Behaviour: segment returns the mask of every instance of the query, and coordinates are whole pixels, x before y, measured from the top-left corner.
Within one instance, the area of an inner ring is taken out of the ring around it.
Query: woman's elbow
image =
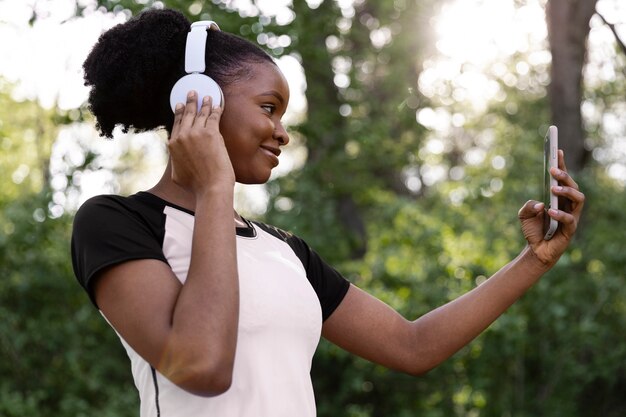
[[[211,397],[223,394],[231,388],[233,376],[233,363],[229,361],[222,363],[218,363],[198,364],[185,367],[172,372],[168,372],[165,376],[172,382],[189,393],[199,396],[206,397]]]
[[[412,376],[417,377],[425,375],[435,368],[437,366],[435,365],[430,366],[422,365],[416,365],[409,368],[402,370],[406,373]]]
[[[416,377],[425,375],[435,368],[445,360],[438,357],[435,358],[423,353],[412,352],[402,364],[399,368],[399,370],[405,373]]]
[[[232,374],[221,373],[220,375],[215,374],[209,377],[204,376],[195,380],[190,380],[178,386],[195,395],[205,397],[211,397],[223,394],[229,390],[232,384]]]

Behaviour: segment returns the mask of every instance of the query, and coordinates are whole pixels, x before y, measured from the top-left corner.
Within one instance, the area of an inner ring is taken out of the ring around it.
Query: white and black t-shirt
[[[237,228],[237,252],[240,293],[240,308],[237,344],[232,385],[225,394],[209,398],[195,396],[179,388],[156,371],[120,337],[131,361],[132,372],[141,400],[141,417],[264,417],[313,417],[316,413],[310,371],[312,358],[319,341],[322,323],[337,307],[348,290],[349,282],[320,258],[302,239],[266,224],[247,221],[248,228]],[[114,264],[137,259],[155,259],[168,263],[181,283],[185,282],[190,261],[194,217],[192,212],[167,202],[149,193],[142,192],[129,197],[99,196],[88,200],[76,214],[72,239],[72,260],[76,276],[95,304],[92,281],[99,271]]]

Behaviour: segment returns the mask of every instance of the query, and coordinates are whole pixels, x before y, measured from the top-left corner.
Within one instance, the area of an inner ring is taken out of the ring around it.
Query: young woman
[[[476,337],[557,262],[574,234],[585,198],[567,173],[560,153],[559,168],[551,173],[561,184],[553,191],[569,203],[566,210],[547,213],[562,224],[558,232],[549,242],[542,239],[544,207],[530,200],[518,212],[527,245],[520,255],[480,286],[461,297],[413,321],[406,320],[389,307],[348,282],[322,260],[302,239],[266,224],[244,220],[233,210],[233,188],[236,182],[253,184],[266,182],[289,138],[281,122],[290,97],[286,80],[271,58],[256,46],[233,35],[215,30],[207,30],[206,72],[222,87],[225,105],[223,109],[205,98],[198,113],[195,91],[171,113],[169,97],[171,87],[184,73],[185,40],[191,24],[179,13],[169,10],[150,10],[103,34],[84,64],[86,84],[92,87],[89,101],[101,132],[110,138],[115,125],[140,130],[167,128],[170,159],[161,179],[152,189],[127,197],[105,195],[88,200],[76,214],[71,252],[76,276],[92,300],[118,334],[131,360],[132,372],[141,397],[141,416],[273,416],[315,416],[315,405],[310,376],[311,360],[321,335],[344,349],[385,366],[416,375],[429,371]]]

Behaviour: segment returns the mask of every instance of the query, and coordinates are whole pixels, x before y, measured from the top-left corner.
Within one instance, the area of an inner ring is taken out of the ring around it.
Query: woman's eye
[[[275,112],[275,106],[270,104],[265,104],[260,107],[265,110],[267,113],[272,114]]]

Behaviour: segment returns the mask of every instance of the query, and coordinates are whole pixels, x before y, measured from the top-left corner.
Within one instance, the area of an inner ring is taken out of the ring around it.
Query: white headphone
[[[223,108],[224,104],[224,100],[222,91],[218,84],[211,78],[203,73],[206,67],[205,58],[205,51],[207,34],[207,30],[220,30],[219,26],[213,21],[199,21],[193,23],[187,37],[185,55],[185,70],[187,74],[178,80],[173,87],[170,94],[170,104],[173,112],[177,103],[186,103],[188,91],[195,90],[197,94],[199,112],[203,97],[207,96],[211,96],[213,106],[219,106]]]

